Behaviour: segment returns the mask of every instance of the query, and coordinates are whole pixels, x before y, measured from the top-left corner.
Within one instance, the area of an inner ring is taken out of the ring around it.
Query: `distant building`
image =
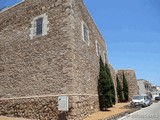
[[[160,96],[160,86],[157,86],[157,89]]]
[[[157,89],[160,93],[160,86],[157,86]]]
[[[157,86],[152,84],[151,87],[152,96],[153,95],[159,95],[160,91],[160,88]]]
[[[139,94],[151,94],[152,91],[152,87],[150,82],[144,79],[138,79],[137,82],[139,89]]]
[[[151,84],[151,92],[158,92],[158,89],[156,85]]]

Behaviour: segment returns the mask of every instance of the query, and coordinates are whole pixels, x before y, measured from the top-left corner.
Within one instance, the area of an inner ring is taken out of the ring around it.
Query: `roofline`
[[[153,84],[151,83],[150,82],[150,81],[143,79],[137,79],[137,81],[141,81],[146,82],[150,84]]]
[[[24,2],[26,0],[22,0],[16,4],[12,6],[8,7],[5,8],[0,11],[0,14],[16,6]]]
[[[149,80],[143,79],[136,79],[139,81],[147,81]]]
[[[103,40],[105,44],[106,48],[107,51],[108,49],[108,47],[106,42],[101,32],[100,31],[100,30],[95,21],[91,15],[89,11],[89,9],[87,9],[85,2],[82,0],[82,2],[89,16],[96,27],[96,28]]]

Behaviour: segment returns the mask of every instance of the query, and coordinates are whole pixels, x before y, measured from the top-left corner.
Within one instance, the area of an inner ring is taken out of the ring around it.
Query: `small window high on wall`
[[[32,19],[30,31],[31,31],[30,35],[30,39],[32,39],[43,36],[48,34],[49,28],[48,23],[49,25],[48,16],[45,12],[44,14],[37,16],[36,17]]]
[[[83,26],[84,34],[84,39],[87,43],[89,39],[89,34],[87,33],[89,33],[87,28],[84,24]]]
[[[87,26],[83,21],[82,23],[82,33],[83,41],[85,41],[89,46],[89,30]]]
[[[36,35],[41,35],[42,34],[43,26],[43,18],[40,18],[36,20]]]
[[[98,42],[97,40],[96,43],[96,48],[97,56],[100,57],[101,53],[101,47],[99,43]]]
[[[106,52],[104,50],[103,55],[104,63],[106,63],[107,57]]]

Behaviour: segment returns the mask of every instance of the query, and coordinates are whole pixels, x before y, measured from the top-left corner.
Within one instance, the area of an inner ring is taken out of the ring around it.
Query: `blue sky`
[[[137,79],[144,79],[149,80],[152,84],[160,85],[160,13],[160,0],[101,0],[98,2],[95,0],[91,1],[89,0],[85,0],[85,3],[91,15],[96,23],[106,42],[108,47],[109,60],[115,69],[124,69],[128,68],[130,69],[134,69],[136,72]]]
[[[85,4],[98,27],[108,46],[109,60],[115,69],[134,69],[136,72],[137,79],[144,79],[148,80],[152,83],[160,86],[160,29],[160,0],[98,0],[100,1],[94,0],[84,0]],[[0,8],[4,6],[8,6],[15,3],[21,0],[0,0]]]
[[[15,4],[21,1],[22,0],[0,0],[0,9],[4,7],[10,6]]]

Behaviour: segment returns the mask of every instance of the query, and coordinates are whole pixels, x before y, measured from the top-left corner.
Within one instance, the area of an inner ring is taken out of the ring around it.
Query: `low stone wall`
[[[62,115],[61,112],[58,111],[58,96],[38,96],[34,97],[19,98],[7,99],[0,99],[0,116],[17,117],[27,118],[30,119],[49,120],[55,120],[59,119],[60,115]],[[74,120],[74,119],[78,120],[82,120],[87,116],[98,110],[98,96],[96,95],[69,95],[69,111],[64,114],[66,119],[69,120]]]

